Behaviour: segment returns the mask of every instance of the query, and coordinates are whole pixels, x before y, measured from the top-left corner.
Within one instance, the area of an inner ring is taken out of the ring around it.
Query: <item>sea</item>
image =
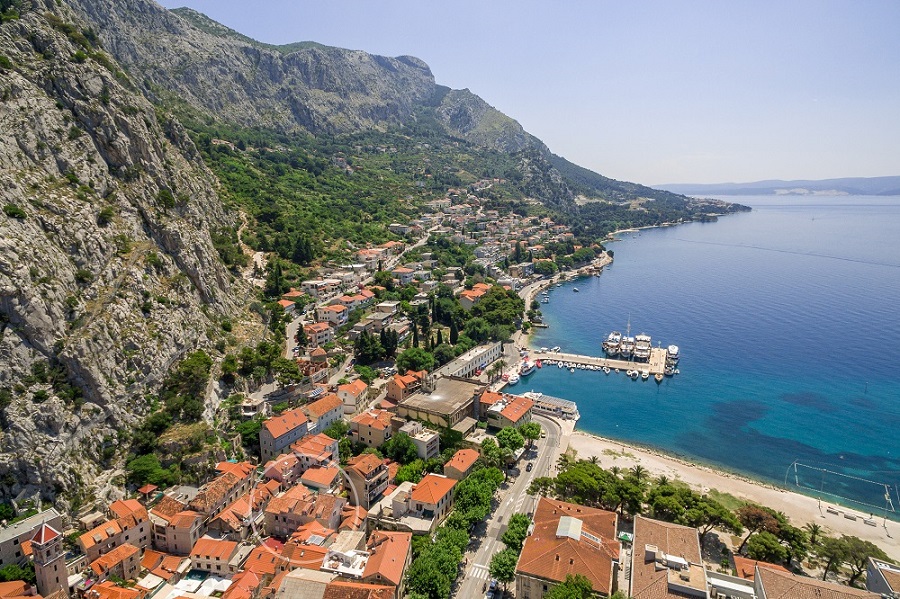
[[[537,330],[529,342],[533,348],[560,346],[564,352],[602,356],[601,343],[612,330],[651,334],[654,347],[680,346],[679,373],[661,382],[634,380],[620,374],[544,367],[509,390],[513,392],[531,390],[576,401],[581,415],[577,429],[657,450],[888,517],[900,513],[900,197],[744,196],[721,198],[751,206],[753,211],[720,217],[717,222],[688,224],[623,233],[607,247],[614,252],[614,262],[598,277],[580,277],[551,290],[549,303],[540,305],[547,328]]]

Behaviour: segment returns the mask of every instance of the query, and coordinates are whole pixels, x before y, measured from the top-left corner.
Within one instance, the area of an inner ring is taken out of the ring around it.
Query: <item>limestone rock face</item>
[[[19,19],[0,24],[0,66],[0,105],[0,319],[0,495],[15,496],[37,491],[47,497],[78,488],[103,485],[112,473],[103,471],[104,451],[125,441],[129,427],[148,411],[147,394],[156,391],[168,368],[186,353],[208,344],[219,319],[235,312],[239,305],[231,280],[211,242],[210,229],[231,222],[216,194],[216,182],[179,124],[161,117],[99,43],[83,36],[89,26],[71,10],[50,0],[28,5]]]

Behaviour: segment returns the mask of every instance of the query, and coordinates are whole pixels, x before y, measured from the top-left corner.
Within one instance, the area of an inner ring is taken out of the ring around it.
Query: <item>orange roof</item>
[[[286,309],[290,307],[295,305],[295,302],[286,299],[282,299],[277,302],[282,308]]]
[[[281,298],[287,299],[299,297],[306,295],[303,291],[298,290],[292,287],[289,292],[282,294]]]
[[[101,524],[93,529],[79,536],[79,540],[82,546],[85,550],[98,544],[111,537],[123,532],[121,527],[116,520],[111,520]]]
[[[342,313],[348,310],[345,306],[337,304],[326,306],[320,309],[323,312],[329,312]]]
[[[191,551],[191,559],[205,559],[209,558],[224,561],[229,560],[236,550],[238,546],[237,542],[231,541],[213,539],[204,537],[197,540]]]
[[[613,561],[619,559],[619,544],[615,538],[617,517],[615,513],[545,498],[541,496],[534,517],[534,531],[525,540],[516,571],[552,581],[563,581],[568,574],[582,574],[590,580],[593,590],[608,595],[612,593]],[[581,520],[581,531],[589,533],[591,537],[580,535],[578,539],[559,533],[560,519],[565,516]]]
[[[531,410],[534,404],[533,400],[519,396],[513,396],[510,402],[501,411],[503,417],[514,423],[517,422]]]
[[[164,495],[154,506],[150,511],[151,513],[164,519],[167,521],[177,513],[182,511],[186,506],[186,504],[169,495]]]
[[[316,348],[310,352],[310,357],[314,357],[327,356],[327,352],[322,348],[318,347]]]
[[[222,599],[250,599],[259,587],[262,581],[260,577],[255,573],[248,570],[245,570],[233,576],[231,581],[232,583],[222,595]]]
[[[32,543],[44,544],[50,541],[60,535],[60,532],[56,530],[45,522],[41,525],[31,539]]]
[[[200,491],[189,504],[191,508],[204,514],[208,513],[223,501],[233,488],[234,489],[242,480],[231,472],[225,472],[214,479],[202,487]]]
[[[359,425],[380,430],[390,429],[392,414],[385,410],[375,409],[371,409],[352,418],[350,422]]]
[[[361,379],[357,379],[350,383],[345,384],[338,387],[339,391],[341,391],[349,393],[355,397],[357,397],[367,389],[368,387],[365,382]]]
[[[148,548],[145,549],[141,559],[141,568],[144,570],[151,570],[161,563],[164,555],[163,553]]]
[[[135,499],[113,501],[109,506],[110,511],[116,518],[125,518],[132,516],[140,520],[146,519],[147,515],[145,507]]]
[[[137,491],[142,494],[145,495],[149,494],[157,490],[159,488],[155,485],[149,484],[145,484],[144,486],[140,487]]]
[[[263,422],[265,429],[276,439],[295,430],[299,427],[304,425],[309,421],[301,409],[295,409],[270,418]]]
[[[131,588],[125,588],[117,585],[111,581],[108,580],[101,583],[93,585],[90,592],[91,599],[138,599],[147,593]]]
[[[758,566],[777,570],[789,573],[790,571],[780,565],[755,560],[737,555],[734,555],[733,557],[737,574],[741,578],[753,581],[755,576],[755,568]]]
[[[30,590],[30,585],[24,581],[16,580],[17,581],[0,582],[0,598],[9,599],[24,597]]]
[[[502,400],[504,396],[503,394],[489,391],[484,391],[478,401],[483,405],[493,405]]]
[[[285,544],[282,554],[283,558],[287,563],[289,569],[300,568],[319,570],[328,551],[326,547],[315,545],[310,545],[303,543],[289,542]]]
[[[326,460],[333,456],[333,451],[335,440],[323,433],[319,433],[315,435],[308,435],[296,442],[292,444],[291,449],[297,454],[301,456],[311,457],[321,461]]]
[[[410,496],[413,501],[429,504],[437,504],[453,489],[457,481],[453,479],[431,473],[429,473],[415,486]]]
[[[305,406],[306,413],[312,418],[317,419],[331,411],[342,407],[342,401],[336,394],[329,394]]]
[[[879,599],[885,596],[862,589],[858,589],[841,584],[823,581],[813,577],[801,576],[788,572],[784,572],[766,567],[761,567],[758,571],[762,586],[768,599],[850,599],[854,597],[859,597],[869,599]]]
[[[32,542],[31,540],[26,540],[21,542],[21,547],[24,557],[30,557],[33,555]]]
[[[239,478],[247,478],[255,469],[254,465],[247,461],[238,462],[223,461],[216,464],[216,471],[221,474],[226,472],[230,472]]]
[[[266,472],[271,468],[275,468],[278,472],[283,473],[289,470],[298,464],[300,460],[292,453],[290,454],[282,454],[266,463],[264,467]]]
[[[272,548],[264,544],[261,544],[253,549],[243,567],[245,571],[252,572],[259,575],[274,575],[278,564],[282,561],[279,553]]]
[[[369,453],[365,453],[358,456],[351,458],[347,463],[348,468],[365,477],[382,465],[382,461],[375,455]]]
[[[477,283],[473,285],[473,290],[478,290],[486,292],[490,290],[492,287],[491,285],[484,283]]]
[[[363,580],[380,574],[383,579],[395,585],[399,585],[402,580],[404,568],[410,551],[412,534],[407,532],[396,532],[374,531],[367,544],[370,555],[364,569]]]
[[[406,274],[412,273],[416,271],[409,268],[403,267],[398,267],[392,270],[393,273]]]
[[[394,599],[395,595],[395,589],[388,586],[365,584],[340,580],[336,580],[327,584],[322,599]]]
[[[116,565],[141,552],[136,546],[126,543],[117,547],[111,551],[94,560],[90,565],[95,574],[99,576],[103,574]]]
[[[303,474],[300,480],[303,484],[328,487],[332,486],[340,473],[339,468],[329,467],[323,468],[310,468]]]
[[[479,452],[475,449],[459,449],[445,465],[445,469],[449,467],[453,467],[460,472],[466,472],[473,466],[480,456]]]
[[[323,539],[327,539],[334,534],[333,530],[325,527],[317,520],[313,520],[301,526],[291,534],[291,540],[300,543],[305,543],[309,541],[312,536],[316,535],[322,537]]]
[[[196,511],[186,510],[176,513],[169,521],[169,525],[178,528],[185,528],[190,529],[202,518],[201,514]]]

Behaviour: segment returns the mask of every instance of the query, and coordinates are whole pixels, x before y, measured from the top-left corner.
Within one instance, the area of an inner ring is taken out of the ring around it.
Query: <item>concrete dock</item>
[[[614,370],[618,369],[624,371],[635,369],[641,372],[648,370],[651,376],[658,374],[664,374],[666,364],[667,350],[662,348],[651,348],[651,354],[649,362],[615,359],[559,352],[543,352],[534,349],[530,354],[531,360],[551,360],[577,364],[591,365],[601,367],[607,367]],[[548,365],[544,367],[555,367],[555,365]]]

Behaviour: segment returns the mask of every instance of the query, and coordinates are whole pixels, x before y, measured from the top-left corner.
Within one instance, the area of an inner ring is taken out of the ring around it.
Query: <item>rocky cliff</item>
[[[211,229],[229,221],[215,192],[216,183],[178,123],[159,114],[103,49],[90,26],[62,4],[44,0],[23,4],[21,16],[0,25],[0,217],[0,494],[10,496],[37,490],[48,496],[102,482],[111,475],[98,466],[127,436],[128,426],[148,410],[147,393],[156,389],[169,367],[188,351],[209,343],[220,319],[238,308],[230,274],[223,268],[209,237]]]

